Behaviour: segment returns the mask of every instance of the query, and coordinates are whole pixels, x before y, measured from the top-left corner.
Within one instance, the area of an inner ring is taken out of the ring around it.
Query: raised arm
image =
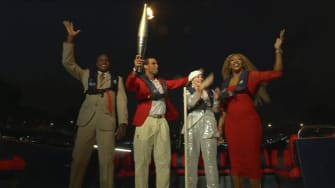
[[[126,89],[128,89],[130,91],[135,92],[137,88],[136,78],[137,76],[136,67],[142,66],[144,61],[141,57],[140,55],[136,55],[134,61],[134,66],[133,70],[128,76],[126,80]]]
[[[273,70],[282,70],[283,68],[283,62],[282,55],[283,51],[281,47],[284,39],[285,29],[282,29],[280,32],[279,36],[276,40],[274,45],[275,51],[275,62]]]
[[[79,34],[80,30],[74,30],[73,24],[71,22],[67,21],[63,21],[64,26],[67,31],[67,38],[66,42],[63,43],[63,48],[62,61],[63,65],[68,72],[74,77],[79,80],[81,80],[84,71],[76,62],[74,52],[74,44],[73,42],[75,37]]]

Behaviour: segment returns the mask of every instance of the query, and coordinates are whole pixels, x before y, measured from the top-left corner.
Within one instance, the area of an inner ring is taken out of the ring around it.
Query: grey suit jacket
[[[110,130],[114,129],[116,121],[116,114],[117,116],[118,124],[128,124],[128,119],[127,98],[124,86],[122,77],[119,76],[118,81],[118,88],[116,94],[114,91],[110,91],[111,95],[113,112],[109,112],[108,107],[108,100],[106,94],[104,96],[98,95],[86,95],[84,100],[81,106],[77,120],[77,126],[83,126],[87,125],[96,114],[99,119],[99,129]],[[74,44],[63,42],[63,52],[62,61],[63,65],[68,72],[82,83],[84,91],[85,92],[88,88],[89,69],[83,69],[77,64],[75,60],[74,49]],[[108,74],[102,83],[98,84],[102,86],[98,89],[105,88],[109,88],[111,76]]]

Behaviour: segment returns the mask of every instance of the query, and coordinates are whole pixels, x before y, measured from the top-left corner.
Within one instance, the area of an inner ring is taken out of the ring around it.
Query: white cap
[[[196,77],[204,73],[200,70],[195,70],[191,72],[188,77],[188,81],[191,81]]]

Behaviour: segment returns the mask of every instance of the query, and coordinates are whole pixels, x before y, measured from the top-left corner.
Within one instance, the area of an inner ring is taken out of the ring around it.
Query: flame
[[[154,18],[153,11],[150,7],[147,7],[147,19],[150,20]]]

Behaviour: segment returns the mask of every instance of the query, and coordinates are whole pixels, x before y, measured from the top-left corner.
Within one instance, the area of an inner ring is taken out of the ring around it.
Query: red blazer
[[[150,90],[142,79],[132,72],[128,76],[126,82],[126,89],[127,89],[132,92],[135,92],[137,100],[142,100],[150,97],[152,94]],[[132,124],[135,126],[140,126],[142,125],[149,114],[151,107],[151,100],[150,100],[138,103],[135,112]],[[168,98],[165,99],[166,105],[166,112],[165,116],[167,120],[173,120],[177,119],[178,115],[177,111],[171,102]],[[183,78],[172,80],[166,80],[167,89],[170,90],[178,88],[184,86],[187,82],[188,81],[187,77],[183,77]],[[159,77],[158,79],[161,83],[162,85],[162,81]]]

